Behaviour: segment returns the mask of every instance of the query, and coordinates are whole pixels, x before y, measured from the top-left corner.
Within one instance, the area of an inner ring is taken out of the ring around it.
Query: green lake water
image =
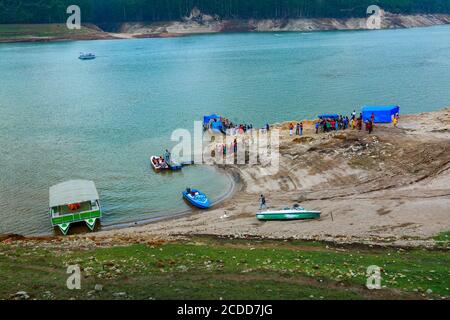
[[[286,120],[312,118],[323,112],[349,113],[363,105],[399,104],[402,114],[436,110],[450,105],[450,25],[423,29],[300,33],[262,33],[202,35],[180,38],[46,43],[0,44],[0,233],[44,234],[52,232],[47,211],[49,187],[65,180],[88,179],[96,182],[104,209],[103,225],[168,216],[190,208],[181,198],[181,191],[188,186],[198,187],[216,201],[229,190],[231,181],[222,174],[207,166],[186,167],[181,173],[159,175],[150,170],[149,156],[173,145],[170,139],[172,131],[178,128],[193,129],[193,121],[202,119],[203,115],[215,112],[239,122],[252,123],[256,126]],[[79,61],[79,52],[94,52],[98,59],[91,61]]]

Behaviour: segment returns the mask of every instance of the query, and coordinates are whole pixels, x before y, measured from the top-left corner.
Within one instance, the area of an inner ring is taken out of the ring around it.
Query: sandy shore
[[[96,239],[108,241],[115,239],[140,239],[150,237],[167,239],[181,236],[202,235],[212,235],[232,237],[258,237],[280,239],[310,239],[339,242],[349,242],[406,245],[433,245],[432,237],[441,232],[450,230],[450,108],[437,112],[403,116],[397,129],[390,125],[377,125],[374,133],[370,135],[364,131],[351,130],[316,134],[311,125],[306,127],[306,133],[302,138],[289,136],[286,123],[274,125],[283,130],[280,143],[281,167],[279,172],[272,176],[261,175],[262,167],[230,165],[224,168],[238,176],[239,187],[232,197],[209,211],[196,212],[188,216],[138,227],[106,231],[95,234]],[[265,193],[270,208],[282,208],[297,203],[309,209],[322,210],[322,216],[319,221],[259,222],[255,217],[258,207],[258,197],[260,193]]]
[[[149,22],[127,22],[111,28],[115,32],[109,32],[102,30],[94,24],[84,24],[81,30],[68,30],[64,24],[38,24],[0,25],[0,43],[23,42],[46,42],[76,40],[102,40],[125,39],[156,38],[170,38],[198,34],[224,33],[231,32],[301,32],[343,30],[368,30],[367,18],[351,18],[345,19],[323,18],[277,19],[240,19],[228,20],[218,17],[196,12],[196,14],[185,18],[181,21]],[[450,15],[444,14],[432,14],[400,15],[383,12],[381,29],[389,29],[423,27],[450,24]]]
[[[403,116],[397,129],[391,124],[376,125],[374,133],[370,136],[366,131],[350,130],[316,134],[311,122],[307,122],[303,137],[289,136],[288,128],[289,122],[273,125],[281,130],[280,147],[280,171],[270,176],[262,174],[266,169],[260,166],[227,165],[222,168],[236,179],[236,187],[229,197],[207,211],[197,211],[169,219],[146,224],[130,225],[94,233],[64,237],[40,237],[39,241],[64,241],[68,246],[115,245],[130,243],[150,243],[202,235],[238,238],[297,239],[328,241],[338,243],[358,243],[400,246],[433,246],[437,243],[433,239],[438,233],[450,230],[450,107],[441,111]],[[265,194],[270,208],[280,209],[297,203],[307,208],[323,211],[320,220],[305,221],[261,222],[256,219],[260,193]],[[3,240],[24,238],[20,236],[5,236]]]
[[[196,14],[186,18],[182,21],[154,22],[156,23],[135,22],[123,23],[119,29],[119,35],[131,35],[136,38],[149,37],[170,37],[187,35],[192,34],[202,34],[228,32],[302,32],[319,31],[342,30],[363,30],[368,29],[367,18],[349,18],[345,19],[323,18],[276,19],[242,19],[226,20],[219,17],[214,17],[197,11]],[[439,25],[450,24],[450,15],[442,14],[432,14],[400,15],[387,12],[383,12],[381,27],[383,29],[425,27]]]

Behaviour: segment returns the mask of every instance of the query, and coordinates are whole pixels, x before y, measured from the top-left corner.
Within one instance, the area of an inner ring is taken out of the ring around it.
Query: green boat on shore
[[[319,211],[315,211],[307,210],[297,205],[292,208],[287,208],[280,210],[270,210],[262,212],[257,213],[256,216],[257,219],[263,221],[289,220],[301,220],[316,219],[320,218],[321,212]]]
[[[71,225],[77,223],[85,223],[92,232],[95,228],[97,221],[101,219],[102,213],[98,193],[94,182],[82,180],[73,180],[58,184],[50,188],[49,195],[49,202],[51,222],[54,228],[58,227],[65,236],[67,234]]]

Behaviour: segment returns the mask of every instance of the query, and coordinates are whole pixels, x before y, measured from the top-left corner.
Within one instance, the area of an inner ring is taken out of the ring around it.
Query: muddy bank
[[[377,125],[372,136],[364,131],[352,130],[316,134],[312,124],[306,124],[304,137],[289,137],[288,122],[274,126],[283,130],[280,145],[280,169],[275,175],[266,176],[262,167],[229,165],[224,168],[239,175],[241,186],[232,198],[211,210],[171,221],[165,221],[140,227],[98,233],[95,237],[144,237],[148,236],[169,237],[200,235],[209,235],[233,237],[259,237],[271,239],[308,239],[329,241],[341,243],[365,243],[416,246],[414,245],[434,245],[433,236],[450,229],[450,108],[443,111],[404,116],[396,129],[391,124]],[[265,193],[270,208],[281,208],[298,203],[309,209],[322,210],[321,220],[282,222],[259,222],[255,217],[258,207],[258,197],[260,193]]]
[[[64,24],[18,25],[0,25],[0,43],[13,42],[38,42],[72,40],[93,40],[147,38],[168,38],[196,34],[201,34],[235,32],[301,32],[343,30],[363,30],[368,29],[366,18],[358,18],[338,19],[328,18],[296,19],[270,19],[258,20],[252,19],[246,20],[240,19],[224,20],[217,16],[213,16],[193,11],[190,16],[180,21],[156,22],[152,23],[142,22],[132,22],[98,26],[91,24],[85,24],[81,30],[68,30]],[[380,28],[385,29],[422,27],[450,24],[450,15],[438,14],[398,15],[384,12]]]
[[[133,35],[133,37],[179,36],[190,34],[218,33],[223,32],[301,32],[335,30],[363,30],[368,29],[366,18],[335,19],[329,18],[301,19],[274,19],[256,20],[252,19],[248,20],[223,20],[217,17],[197,13],[196,16],[187,18],[183,21],[177,21],[161,23],[124,23],[119,27],[118,34],[127,35]],[[450,15],[437,14],[435,15],[397,15],[388,13],[384,13],[381,25],[381,29],[424,27],[437,25],[450,24]]]
[[[115,36],[102,30],[95,25],[91,24],[86,24],[82,26],[81,30],[68,30],[66,24],[37,24],[1,25],[0,23],[0,43],[32,42],[48,42],[65,41],[69,40],[73,41],[84,40],[101,40],[118,39]]]
[[[69,246],[88,248],[97,245],[109,246],[131,243],[152,243],[156,241],[168,241],[202,235],[232,238],[263,239],[296,239],[324,241],[341,244],[362,244],[411,247],[415,246],[436,247],[435,235],[450,230],[450,107],[441,111],[402,116],[398,128],[390,124],[376,125],[374,133],[370,136],[366,131],[350,130],[316,134],[312,122],[305,121],[304,137],[289,136],[289,122],[273,125],[281,130],[280,147],[280,168],[274,175],[266,175],[266,168],[259,166],[226,165],[222,169],[228,171],[239,182],[231,197],[224,200],[208,211],[196,211],[178,218],[125,228],[106,230],[97,233],[55,238],[49,237],[30,239],[50,244],[64,241]],[[297,203],[307,208],[322,211],[320,220],[305,221],[261,222],[254,217],[258,209],[258,198],[261,193],[265,194],[269,208],[280,209]],[[17,235],[0,237],[0,241],[12,242],[26,239]]]

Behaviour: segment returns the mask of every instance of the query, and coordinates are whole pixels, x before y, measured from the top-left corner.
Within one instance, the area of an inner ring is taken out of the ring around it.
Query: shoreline
[[[172,38],[196,35],[212,34],[235,33],[243,32],[248,33],[276,33],[334,31],[368,30],[366,18],[350,18],[344,19],[322,18],[276,19],[262,19],[258,20],[252,19],[245,20],[241,19],[229,20],[214,19],[209,16],[201,14],[200,16],[182,21],[152,22],[127,22],[121,23],[117,30],[110,32],[103,31],[96,25],[89,23],[83,25],[80,31],[68,31],[64,24],[22,24],[0,25],[0,43],[21,43],[102,40],[114,40],[156,38]],[[392,29],[404,29],[420,27],[427,27],[450,24],[450,14],[432,14],[398,15],[385,12],[383,16],[381,30]]]
[[[131,241],[135,237],[153,237],[167,239],[200,236],[210,236],[230,238],[256,238],[276,240],[311,240],[338,243],[409,247],[423,246],[432,247],[436,245],[435,236],[450,229],[450,214],[446,210],[450,205],[450,148],[450,107],[440,111],[403,115],[398,128],[385,124],[377,125],[373,134],[348,130],[316,135],[307,128],[304,137],[289,137],[286,131],[289,121],[274,125],[285,132],[280,140],[281,164],[280,173],[273,177],[260,177],[258,168],[231,166],[224,167],[239,176],[242,184],[241,190],[207,212],[196,212],[187,216],[119,230],[104,231],[91,236],[97,239],[125,238]],[[269,207],[282,207],[296,202],[307,208],[322,211],[322,219],[310,221],[276,222],[258,222],[255,217],[259,193],[264,193],[268,199]],[[426,158],[411,159],[409,155],[404,158],[403,153],[412,154],[418,153]],[[330,180],[337,185],[332,188],[327,187]],[[377,155],[384,154],[382,161],[376,161]],[[417,210],[422,213],[418,215],[409,214]],[[380,172],[380,162],[386,173]],[[398,155],[389,154],[397,149]]]
[[[129,221],[107,224],[101,227],[100,231],[107,231],[124,229],[138,227],[165,221],[174,220],[192,215],[203,211],[198,209],[192,208],[187,209],[174,212],[169,215],[155,218],[142,219]],[[210,204],[214,206],[220,205],[222,203],[233,197],[234,193],[238,191],[239,185],[239,180],[231,173],[223,169],[214,166],[214,169],[221,172],[228,178],[231,183],[226,193]],[[204,211],[206,212],[212,209],[209,209]]]
[[[144,239],[158,239],[169,240],[202,236],[251,239],[322,241],[326,243],[375,245],[386,247],[436,247],[435,237],[441,232],[448,232],[450,228],[450,213],[445,211],[450,205],[450,151],[450,107],[439,111],[402,115],[398,129],[388,124],[377,125],[374,134],[349,130],[316,134],[312,132],[311,124],[305,120],[306,125],[304,137],[290,137],[287,131],[288,121],[273,125],[283,131],[280,141],[281,163],[280,173],[272,177],[258,176],[259,167],[229,165],[215,168],[225,172],[232,182],[229,191],[216,202],[216,206],[207,211],[191,210],[167,217],[107,225],[98,232],[72,235],[67,237],[51,236],[43,239],[75,240],[88,239],[107,243],[140,241]],[[255,217],[259,193],[264,193],[268,199],[269,207],[280,207],[295,203],[299,203],[309,209],[322,210],[322,216],[319,220],[286,222],[258,222]],[[328,187],[329,180],[338,185],[332,188]],[[418,154],[422,156],[412,160],[409,155]],[[380,162],[386,172],[380,174]],[[372,158],[385,154],[380,161]],[[409,214],[418,210],[423,213],[416,215]],[[396,151],[398,155],[390,154]]]

